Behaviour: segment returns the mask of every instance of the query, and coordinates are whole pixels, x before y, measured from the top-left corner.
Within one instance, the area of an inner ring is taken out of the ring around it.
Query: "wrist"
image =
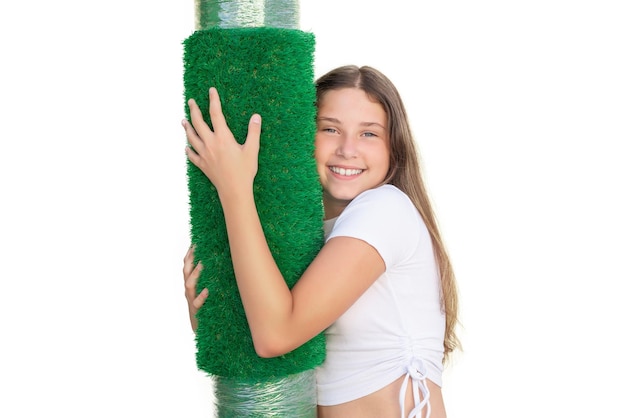
[[[252,184],[248,185],[239,185],[235,187],[224,187],[218,190],[218,196],[222,205],[223,209],[226,210],[233,204],[238,205],[250,200],[254,201]]]

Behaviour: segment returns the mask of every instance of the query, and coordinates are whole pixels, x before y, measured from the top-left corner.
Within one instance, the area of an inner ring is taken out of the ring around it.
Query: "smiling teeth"
[[[330,167],[330,170],[335,173],[339,174],[343,176],[350,176],[357,175],[363,172],[363,170],[361,169],[347,169],[335,167]]]

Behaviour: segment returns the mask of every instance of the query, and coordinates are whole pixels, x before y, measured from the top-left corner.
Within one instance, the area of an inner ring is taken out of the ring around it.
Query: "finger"
[[[188,143],[193,147],[193,149],[198,151],[204,149],[204,143],[202,139],[198,135],[192,124],[187,121],[188,120],[183,119],[181,123],[185,131]]]
[[[202,307],[208,297],[209,293],[208,289],[204,288],[193,301],[192,304],[196,310]]]
[[[228,130],[228,126],[225,118],[223,114],[220,98],[216,88],[212,87],[209,90],[209,112],[212,123],[215,131]]]
[[[184,258],[183,273],[185,280],[187,279],[187,278],[191,273],[195,267],[193,262],[194,260],[194,254],[195,246],[191,245],[193,246],[190,246]]]
[[[198,263],[185,280],[185,292],[189,301],[196,297],[196,288],[198,279],[203,268],[201,263]]]
[[[190,112],[191,119],[191,123],[197,134],[200,139],[204,140],[208,138],[212,135],[212,131],[208,125],[205,121],[201,111],[194,99],[189,99],[188,103]]]
[[[249,123],[247,137],[244,146],[246,150],[254,154],[255,159],[258,156],[260,145],[261,124],[262,120],[260,115],[254,114],[251,118]]]
[[[185,149],[185,152],[188,158],[195,166],[200,167],[201,162],[201,158],[200,157],[191,147],[187,146]]]

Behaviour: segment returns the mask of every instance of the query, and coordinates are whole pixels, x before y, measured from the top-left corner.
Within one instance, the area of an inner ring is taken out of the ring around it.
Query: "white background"
[[[377,66],[393,80],[403,95],[425,165],[427,179],[459,279],[464,350],[444,372],[444,391],[449,417],[626,417],[624,336],[625,224],[626,56],[626,15],[620,1],[452,1],[442,2],[302,0],[302,29],[316,33],[316,75],[346,63]],[[189,243],[186,173],[183,130],[182,41],[194,31],[193,1],[151,0],[93,2],[63,0],[51,1],[3,2],[0,8],[0,417],[210,417],[210,380],[195,368],[195,347],[186,312],[181,275],[182,259]]]

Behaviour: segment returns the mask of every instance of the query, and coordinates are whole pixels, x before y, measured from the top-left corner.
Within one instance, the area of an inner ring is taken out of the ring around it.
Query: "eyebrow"
[[[322,121],[334,123],[338,124],[342,124],[340,120],[332,117],[326,117],[322,116],[317,118],[318,121]],[[383,129],[387,129],[383,125],[377,122],[361,122],[359,125],[367,127],[376,125]]]

